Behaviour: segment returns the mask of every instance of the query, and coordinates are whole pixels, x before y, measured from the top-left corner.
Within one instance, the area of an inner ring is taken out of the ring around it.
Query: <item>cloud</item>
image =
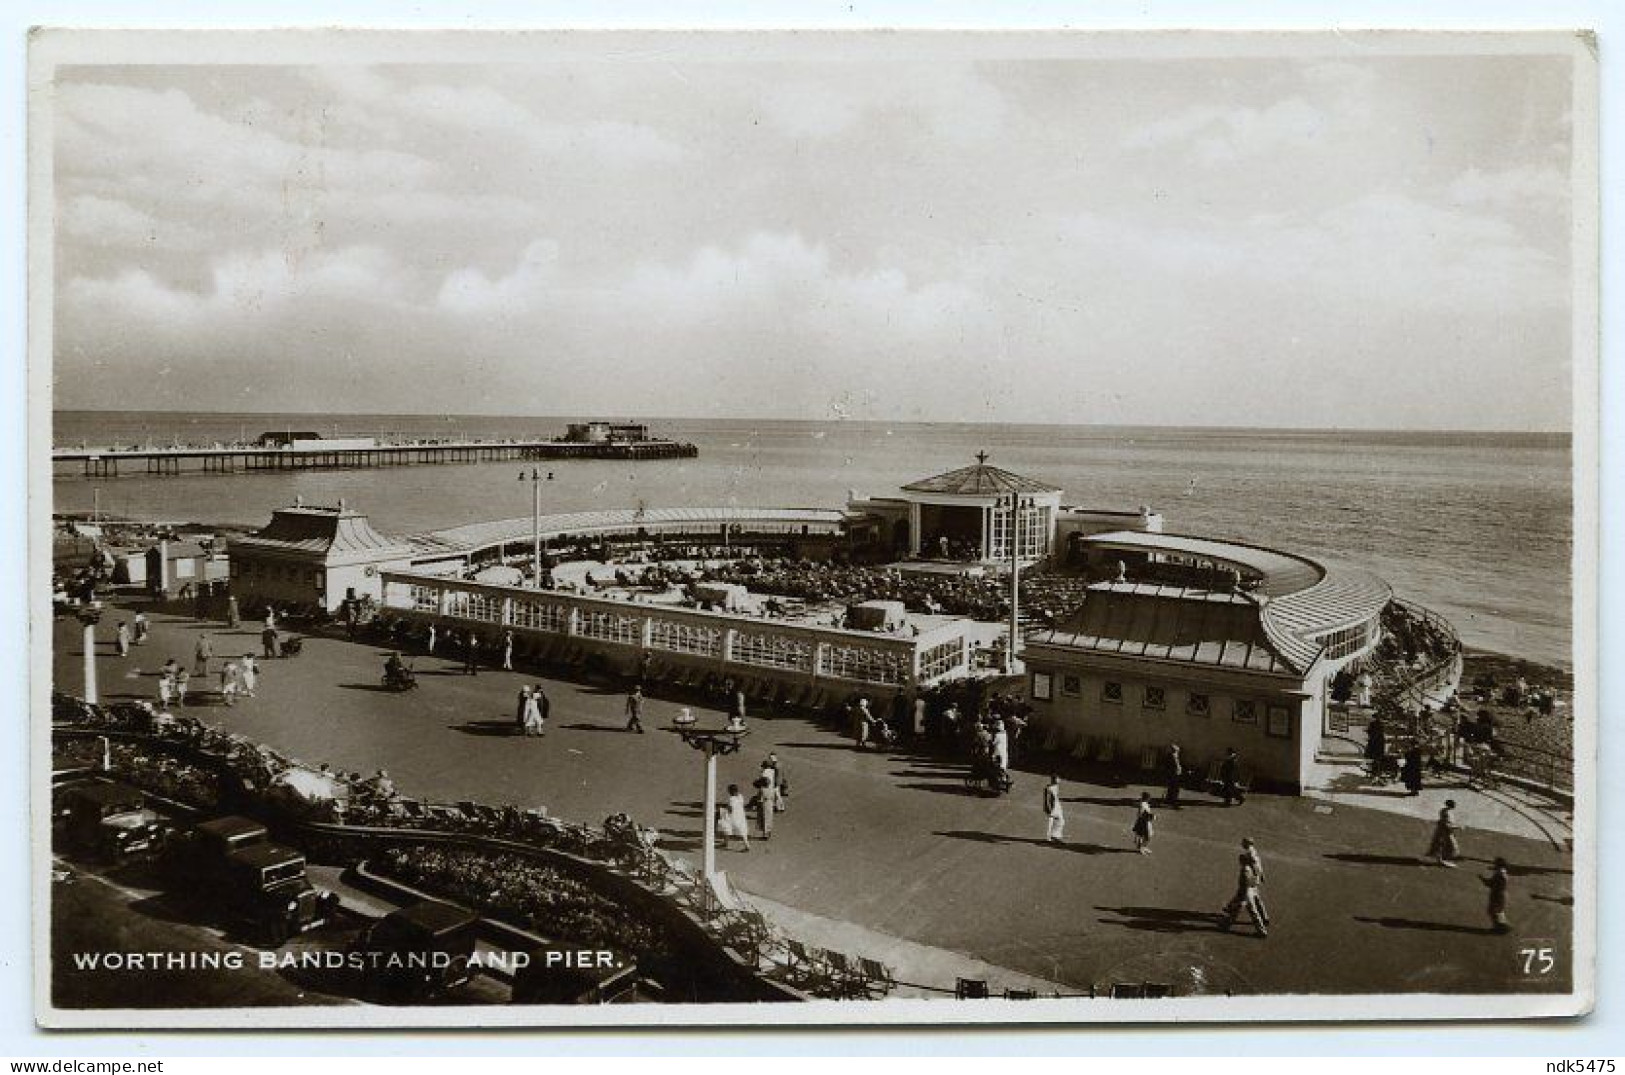
[[[1324,134],[1328,117],[1304,99],[1293,97],[1262,108],[1202,106],[1157,121],[1133,131],[1122,142],[1127,149],[1143,151],[1175,145],[1185,146],[1195,162],[1212,167],[1267,156],[1288,148],[1312,145]]]

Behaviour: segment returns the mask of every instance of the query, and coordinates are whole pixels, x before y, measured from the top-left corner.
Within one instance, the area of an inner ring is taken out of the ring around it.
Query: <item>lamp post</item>
[[[722,729],[702,729],[697,726],[697,720],[689,708],[683,707],[673,719],[674,729],[688,745],[703,752],[705,759],[704,819],[703,828],[703,875],[708,884],[715,875],[716,778],[718,757],[739,751],[743,737],[747,732],[744,719],[738,716],[731,717]]]
[[[518,480],[522,482],[527,480],[531,481],[533,492],[533,507],[532,548],[533,586],[541,588],[541,559],[540,514],[541,499],[540,492],[542,478],[538,469],[533,468],[528,475],[521,471]]]
[[[83,695],[86,702],[93,705],[98,703],[97,679],[95,659],[96,640],[95,629],[101,618],[103,610],[100,602],[92,600],[80,606],[75,614],[83,626],[83,674],[84,686]]]

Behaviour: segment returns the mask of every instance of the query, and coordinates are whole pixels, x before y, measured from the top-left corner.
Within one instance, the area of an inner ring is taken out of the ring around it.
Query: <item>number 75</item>
[[[1551,947],[1530,947],[1519,950],[1519,955],[1522,961],[1522,972],[1526,975],[1544,975],[1549,974],[1555,969],[1555,958]]]

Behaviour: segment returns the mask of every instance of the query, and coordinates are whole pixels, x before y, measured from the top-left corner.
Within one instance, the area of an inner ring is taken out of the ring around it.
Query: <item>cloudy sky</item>
[[[683,48],[492,64],[59,67],[53,89],[56,193],[55,372],[57,407],[755,417],[1412,428],[1563,429],[1570,422],[1570,60],[1546,56],[1122,59],[910,54],[854,58],[829,41],[782,56],[685,56]]]

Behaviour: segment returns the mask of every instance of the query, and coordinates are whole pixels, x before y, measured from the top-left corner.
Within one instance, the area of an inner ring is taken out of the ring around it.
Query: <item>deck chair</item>
[[[986,999],[990,996],[988,982],[984,980],[959,977],[956,982],[955,997],[960,1000],[973,999]]]
[[[891,968],[880,962],[868,957],[859,957],[859,964],[865,978],[873,989],[878,989],[882,996],[894,989],[896,985],[895,973]]]
[[[836,985],[838,974],[828,960],[825,951],[788,938],[785,943],[786,960],[784,970],[786,978],[797,987],[816,994],[832,990]]]
[[[838,994],[844,999],[866,999],[871,997],[870,981],[863,969],[860,961],[841,952],[831,950],[826,953],[827,960],[835,973],[835,984]]]

